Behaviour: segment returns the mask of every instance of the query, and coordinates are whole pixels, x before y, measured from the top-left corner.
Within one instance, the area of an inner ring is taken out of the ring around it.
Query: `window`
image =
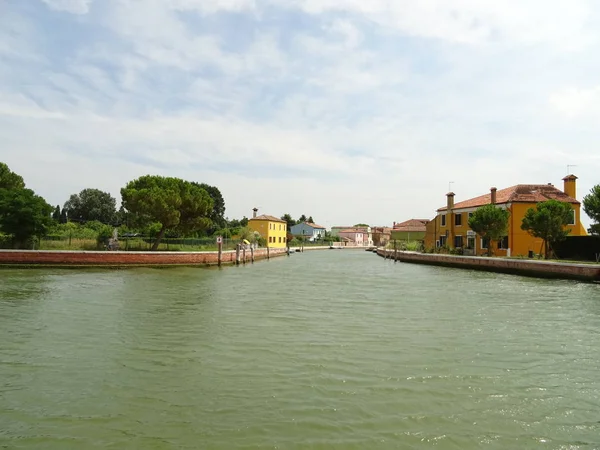
[[[473,236],[468,236],[467,239],[467,244],[466,248],[472,250],[476,249],[475,248],[475,237]]]
[[[462,226],[462,214],[460,213],[456,213],[454,217],[455,217],[455,225],[458,226]]]
[[[282,227],[281,223],[280,225],[279,223],[279,229],[281,232]]]
[[[446,245],[446,241],[447,239],[445,235],[440,235],[439,244],[440,242],[440,247],[444,247]]]
[[[485,237],[481,239],[481,248],[483,249],[487,249],[489,245],[490,239],[486,237]]]
[[[446,216],[445,214],[441,216],[441,225],[442,227],[446,226]]]
[[[507,249],[509,248],[508,244],[509,244],[508,240],[508,236],[505,236],[498,241],[498,249]]]
[[[568,224],[571,225],[575,225],[576,223],[576,215],[575,210],[572,210],[571,213],[571,218]]]
[[[283,243],[286,243],[287,238],[285,237],[281,238],[283,239]]]
[[[279,237],[279,243],[282,243],[282,239],[283,238]]]
[[[468,219],[470,219],[472,217],[473,213],[474,212],[469,212],[468,215]]]
[[[436,240],[436,248],[437,248],[441,247],[440,242],[439,240]]]
[[[457,248],[462,248],[463,246],[463,236],[455,236],[454,241],[454,247]]]

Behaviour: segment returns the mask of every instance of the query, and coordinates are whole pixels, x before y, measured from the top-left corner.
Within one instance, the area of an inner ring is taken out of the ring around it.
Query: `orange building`
[[[437,217],[427,224],[425,240],[425,248],[443,247],[452,248],[462,248],[465,255],[478,255],[487,254],[489,244],[497,256],[527,256],[531,250],[536,253],[542,253],[542,240],[534,237],[521,229],[522,220],[527,210],[540,202],[553,199],[571,204],[574,212],[572,223],[567,226],[572,236],[579,236],[587,234],[580,220],[580,203],[576,198],[576,176],[569,175],[563,179],[564,187],[562,191],[551,184],[537,185],[516,185],[499,191],[494,187],[490,189],[490,193],[454,204],[455,194],[451,192],[447,194],[447,205],[437,210]],[[468,226],[468,221],[472,213],[480,207],[491,203],[510,212],[507,236],[496,242],[491,242],[476,235]]]

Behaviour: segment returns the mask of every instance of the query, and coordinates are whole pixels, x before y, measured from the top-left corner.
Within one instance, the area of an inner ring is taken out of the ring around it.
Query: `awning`
[[[243,243],[248,245],[251,243],[247,240],[245,239],[244,238]]]

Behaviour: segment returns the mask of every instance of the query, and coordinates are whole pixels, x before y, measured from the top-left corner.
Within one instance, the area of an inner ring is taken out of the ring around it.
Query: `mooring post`
[[[236,265],[239,265],[240,263],[240,244],[237,244],[236,247]]]
[[[269,261],[270,257],[270,247],[267,246],[267,258]]]
[[[218,245],[218,266],[221,267],[222,263],[222,243],[220,240],[217,245]]]
[[[242,258],[243,264],[246,264],[246,249],[245,245],[242,249]]]
[[[253,264],[255,260],[254,257],[254,247],[252,246],[250,247],[251,255],[251,261]]]
[[[398,241],[394,240],[394,260],[396,263],[397,259],[397,242]]]

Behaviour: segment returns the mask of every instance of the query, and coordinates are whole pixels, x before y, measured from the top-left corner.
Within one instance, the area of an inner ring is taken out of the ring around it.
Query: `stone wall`
[[[218,252],[155,252],[93,251],[57,251],[15,250],[0,250],[0,265],[17,265],[80,266],[148,266],[187,265],[218,265]],[[236,256],[235,251],[222,252],[222,264],[234,264]],[[254,260],[267,259],[267,249],[256,249],[254,253]],[[270,249],[269,253],[270,257],[282,256],[286,254],[286,249]],[[251,258],[250,250],[246,250],[246,262],[250,262]],[[244,254],[240,251],[240,260]]]
[[[482,270],[496,272],[548,278],[558,278],[600,282],[600,265],[588,264],[577,264],[545,261],[502,258],[476,257],[433,254],[425,254],[399,251],[395,254],[393,250],[378,250],[378,255],[404,262],[434,265],[475,270]]]

